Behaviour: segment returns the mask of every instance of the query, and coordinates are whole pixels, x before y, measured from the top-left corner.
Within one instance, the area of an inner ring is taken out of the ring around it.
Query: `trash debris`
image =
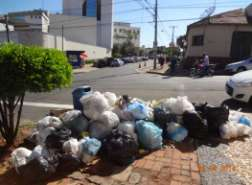
[[[127,121],[125,122],[120,123],[117,129],[118,129],[118,131],[129,135],[136,139],[137,141],[136,128],[136,123],[134,122]]]
[[[112,111],[119,117],[121,121],[133,121],[135,120],[133,114],[132,116],[131,112],[125,111],[125,108],[124,110],[117,106],[113,108]]]
[[[79,158],[76,156],[75,155],[63,154],[64,155],[60,156],[59,161],[59,166],[57,167],[57,171],[66,173],[67,172],[71,172],[77,170],[81,165],[82,164]]]
[[[79,145],[79,156],[82,161],[82,162],[86,163],[86,164],[91,162],[95,157],[98,153],[102,145],[100,141],[94,138],[85,137],[84,139],[80,140]]]
[[[71,130],[68,129],[63,127],[64,128],[59,129],[55,131],[46,138],[45,144],[47,149],[52,149],[60,151],[63,151],[63,144],[70,139],[71,134]]]
[[[234,111],[230,111],[229,114],[229,121],[233,122],[237,122],[248,126],[251,126],[251,121],[248,117],[244,115],[240,112]]]
[[[38,121],[37,126],[37,130],[40,131],[45,129],[49,127],[52,127],[56,129],[61,127],[62,126],[62,122],[59,118],[51,116],[47,116],[42,119]]]
[[[40,145],[44,145],[47,137],[51,134],[56,130],[54,127],[48,127],[44,129],[39,131],[36,131],[32,134],[36,135],[37,144]]]
[[[64,152],[67,154],[75,156],[78,156],[79,150],[79,143],[77,139],[71,138],[71,139],[65,142],[64,141],[63,148]]]
[[[82,134],[80,133],[84,132],[88,130],[89,123],[88,120],[84,117],[81,111],[77,110],[73,110],[65,113],[64,114],[62,117],[62,119],[64,126],[70,129],[73,137],[77,137],[77,138]]]
[[[167,134],[166,134],[168,138],[174,141],[179,142],[183,141],[187,136],[188,134],[187,128],[186,130],[184,127],[177,123],[173,122],[172,123],[168,123],[167,125],[167,129],[166,130]]]
[[[32,151],[29,150],[25,148],[21,147],[16,149],[12,152],[11,157],[11,159],[13,167],[15,167],[16,172],[19,173],[18,167],[19,169],[19,167],[27,164],[29,160],[30,154],[31,156]]]
[[[224,139],[228,139],[237,138],[243,136],[248,136],[252,134],[252,128],[246,125],[240,124],[236,122],[227,122],[227,123],[220,126],[220,136]]]
[[[249,118],[243,115],[242,115],[238,121],[238,123],[243,124],[250,127],[251,126],[251,122]]]
[[[139,101],[136,101],[129,103],[127,107],[127,111],[131,113],[135,119],[136,120],[143,120],[149,118],[153,117],[152,116],[152,112],[153,110],[149,107],[148,107],[142,103],[138,102]]]
[[[39,145],[35,147],[32,152],[29,158],[29,160],[31,160],[36,159],[41,157],[48,158],[50,157],[50,152],[43,146]]]
[[[116,94],[115,94],[111,92],[107,92],[103,93],[103,94],[108,101],[108,102],[111,107],[115,106],[116,102],[117,102],[117,98]]]
[[[94,121],[90,123],[89,130],[89,136],[93,138],[95,138],[101,140],[103,139],[111,133],[113,128],[107,127],[106,125],[99,121]]]
[[[46,159],[42,157],[36,158],[30,161],[25,165],[19,167],[18,170],[19,171],[21,176],[27,182],[29,182],[29,184],[37,182],[40,182],[47,179],[53,175],[56,171],[56,169],[59,164],[58,157],[56,156],[52,156],[48,159]]]
[[[114,113],[111,111],[105,111],[98,117],[97,121],[99,121],[107,127],[112,128],[110,129],[117,127],[120,121],[118,116]]]
[[[189,136],[190,136],[197,139],[203,139],[207,137],[208,135],[208,128],[207,121],[202,118],[201,117],[197,112],[187,112],[187,111],[183,113],[183,124],[188,131]]]
[[[110,109],[110,106],[108,101],[105,97],[104,95],[99,92],[95,92],[92,94],[88,95],[81,98],[80,101],[82,104],[84,108],[83,107],[83,112],[85,116],[92,120],[97,120],[101,114],[105,111]]]
[[[207,118],[208,129],[210,133],[218,133],[219,129],[219,127],[227,122],[229,117],[229,108],[225,106],[217,107],[206,106],[205,114],[204,112],[203,115],[205,115],[206,120]]]
[[[165,112],[163,109],[159,108],[154,108],[154,121],[160,128],[165,129],[166,129],[167,125],[167,123],[176,122],[178,121],[176,115],[169,112]]]
[[[103,147],[108,158],[110,160],[114,162],[119,165],[128,165],[134,161],[138,152],[138,144],[135,138],[125,132],[124,132],[117,130],[113,130],[111,134],[103,141]]]
[[[161,101],[156,105],[162,109],[168,111],[170,110],[170,112],[179,115],[181,115],[186,111],[192,112],[196,110],[195,109],[192,103],[187,100],[189,99],[185,96],[186,97],[180,97],[180,96],[176,98],[169,98]]]
[[[161,148],[163,143],[162,132],[163,131],[154,124],[154,123],[141,120],[136,122],[136,128],[140,144],[142,144],[145,149],[155,150]]]

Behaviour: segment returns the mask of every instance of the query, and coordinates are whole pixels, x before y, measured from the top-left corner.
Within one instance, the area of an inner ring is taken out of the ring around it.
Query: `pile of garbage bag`
[[[65,168],[74,170],[82,164],[88,164],[98,157],[105,158],[119,165],[127,165],[133,162],[137,157],[140,149],[150,150],[156,150],[161,149],[165,140],[171,140],[175,142],[182,142],[187,136],[197,139],[206,139],[210,135],[218,136],[224,139],[236,138],[242,136],[247,136],[252,135],[251,120],[242,113],[230,111],[226,106],[215,107],[208,104],[193,104],[185,97],[170,98],[157,101],[146,102],[140,99],[130,97],[126,95],[118,96],[111,92],[90,92],[83,95],[79,100],[81,107],[77,110],[72,110],[65,112],[57,117],[47,116],[38,122],[35,129],[32,134],[36,146],[32,151],[25,148],[19,148],[13,151],[11,158],[13,166],[18,174],[33,181],[49,178],[55,172]],[[32,170],[33,176],[28,175]]]

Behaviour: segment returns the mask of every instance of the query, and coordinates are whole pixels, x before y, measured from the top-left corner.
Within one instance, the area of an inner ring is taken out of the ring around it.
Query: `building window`
[[[115,34],[117,31],[117,29],[114,29]]]
[[[97,20],[101,20],[101,0],[87,0],[83,3],[82,10],[82,15],[84,16],[93,17],[97,17]]]
[[[204,35],[196,35],[198,36],[193,36],[192,39],[192,46],[202,46],[204,43]]]

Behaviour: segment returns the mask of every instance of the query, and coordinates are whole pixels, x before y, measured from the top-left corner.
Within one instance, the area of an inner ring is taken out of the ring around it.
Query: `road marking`
[[[23,105],[26,106],[34,107],[45,108],[56,108],[69,109],[73,109],[73,105],[67,104],[57,104],[51,103],[35,102],[24,102]]]

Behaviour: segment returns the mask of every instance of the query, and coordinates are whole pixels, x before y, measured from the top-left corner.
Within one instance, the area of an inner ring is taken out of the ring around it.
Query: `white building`
[[[113,44],[121,44],[129,42],[129,41],[133,43],[136,47],[140,47],[140,28],[136,27],[132,27],[130,23],[118,22],[114,22],[114,40]]]
[[[9,24],[14,26],[14,31],[10,31],[10,39],[15,42],[30,45],[37,45],[48,48],[56,48],[64,51],[69,55],[75,55],[76,60],[80,61],[79,54],[86,50],[89,59],[97,59],[111,56],[111,52],[113,44],[113,21],[112,17],[113,7],[113,0],[63,0],[63,14],[50,14],[46,11],[39,10],[20,12],[9,13]],[[0,30],[0,42],[6,41],[6,33]]]

